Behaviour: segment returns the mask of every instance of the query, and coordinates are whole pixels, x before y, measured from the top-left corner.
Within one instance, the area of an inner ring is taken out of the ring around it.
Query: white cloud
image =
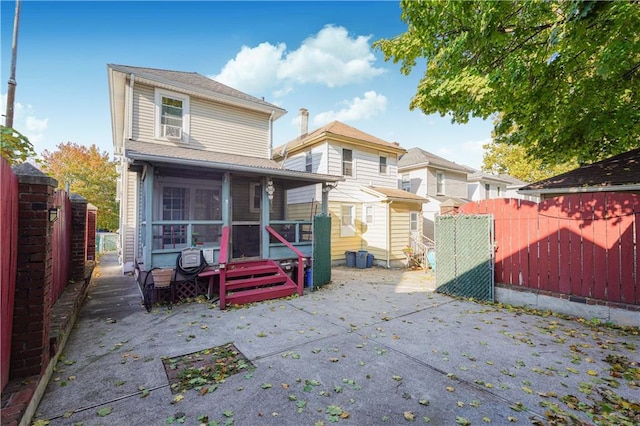
[[[464,142],[460,144],[454,149],[446,147],[439,147],[436,154],[451,161],[472,167],[479,170],[481,168],[484,151],[483,146],[491,141],[490,137],[482,140]]]
[[[210,78],[239,90],[249,92],[259,92],[272,84],[275,79],[282,62],[282,57],[286,48],[285,44],[281,43],[276,46],[266,42],[252,48],[243,46],[235,58],[227,62],[223,68],[220,74],[212,76]]]
[[[48,127],[48,118],[38,118],[32,105],[24,105],[17,101],[14,106],[14,118],[13,127],[21,133],[28,137],[29,141],[33,144],[40,142],[44,139],[45,133]],[[0,108],[3,118],[3,124],[6,123],[6,106],[7,94],[3,93],[0,97]]]
[[[244,91],[256,93],[283,84],[285,88],[276,90],[281,95],[289,91],[292,83],[303,84],[314,83],[332,87],[336,87],[369,79],[385,72],[383,68],[377,68],[372,65],[376,59],[369,46],[370,36],[350,37],[345,28],[327,25],[315,35],[305,39],[297,50],[286,52],[286,46],[283,42],[275,46],[267,42],[262,43],[256,47],[243,46],[235,58],[227,62],[220,73],[210,77],[220,82]]]
[[[331,110],[314,115],[313,122],[316,126],[321,126],[335,120],[342,121],[347,121],[351,122],[370,118],[385,111],[387,106],[387,99],[384,95],[378,94],[374,91],[367,91],[362,98],[357,97],[345,102],[346,108],[336,111]]]

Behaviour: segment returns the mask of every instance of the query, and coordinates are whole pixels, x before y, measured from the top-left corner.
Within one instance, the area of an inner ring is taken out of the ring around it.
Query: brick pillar
[[[72,216],[71,254],[71,261],[70,279],[77,282],[84,280],[85,270],[85,265],[87,258],[86,244],[87,232],[87,209],[88,203],[86,199],[75,193],[70,196]]]
[[[95,206],[89,203],[87,207],[87,222],[86,231],[87,235],[86,242],[86,261],[96,261],[96,242],[97,220],[98,208]]]
[[[16,278],[11,357],[10,378],[18,378],[41,374],[49,363],[49,328],[51,312],[52,264],[52,247],[53,225],[48,219],[48,209],[54,207],[53,195],[57,186],[57,181],[41,172],[30,164],[24,163],[12,168],[19,181],[17,271]]]

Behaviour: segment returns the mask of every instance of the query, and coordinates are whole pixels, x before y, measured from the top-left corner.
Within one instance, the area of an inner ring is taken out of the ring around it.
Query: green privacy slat
[[[436,271],[436,283],[438,292],[463,297],[470,297],[481,300],[493,300],[493,259],[492,254],[493,244],[492,239],[493,219],[491,215],[442,215],[436,217],[435,231],[436,241],[436,259],[438,267]]]
[[[313,224],[314,245],[313,254],[312,277],[314,287],[321,286],[331,281],[331,217],[319,215],[314,217]]]

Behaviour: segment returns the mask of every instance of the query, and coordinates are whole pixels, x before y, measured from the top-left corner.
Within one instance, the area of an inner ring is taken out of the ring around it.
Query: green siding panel
[[[314,217],[313,224],[314,246],[313,252],[312,281],[314,287],[321,286],[331,281],[331,216],[318,215]]]

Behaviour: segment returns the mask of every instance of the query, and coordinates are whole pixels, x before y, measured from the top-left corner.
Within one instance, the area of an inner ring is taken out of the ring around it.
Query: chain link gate
[[[437,261],[436,278],[437,291],[448,295],[473,298],[480,300],[493,301],[494,297],[493,220],[493,215],[442,215],[436,217],[435,226],[436,256]]]

